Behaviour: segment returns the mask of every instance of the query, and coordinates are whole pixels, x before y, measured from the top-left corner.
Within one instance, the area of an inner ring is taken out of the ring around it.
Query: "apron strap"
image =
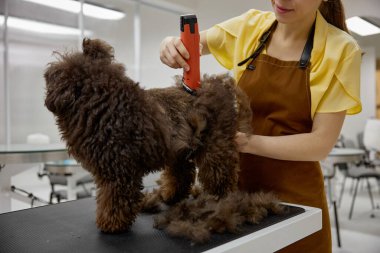
[[[313,45],[315,29],[315,22],[314,22],[308,36],[308,39],[305,46],[300,59],[299,63],[299,67],[301,68],[305,68],[307,67],[309,62],[310,62],[312,49],[313,49]]]
[[[248,62],[249,60],[253,60],[252,61],[256,59],[262,51],[264,49],[265,45],[269,38],[273,29],[275,28],[277,24],[277,19],[271,26],[261,37],[259,41],[260,43],[256,50],[247,58],[239,63],[238,62],[238,66],[241,66]]]
[[[315,22],[314,22],[309,33],[308,38],[302,53],[299,63],[299,67],[302,68],[306,68],[311,58],[311,54],[313,47],[314,36],[315,30]],[[277,19],[266,32],[262,35],[260,39],[260,43],[256,50],[247,58],[240,62],[238,64],[239,67],[245,64],[249,61],[254,61],[260,54],[264,48],[266,43],[270,37],[271,34],[273,29],[275,28],[277,24]]]

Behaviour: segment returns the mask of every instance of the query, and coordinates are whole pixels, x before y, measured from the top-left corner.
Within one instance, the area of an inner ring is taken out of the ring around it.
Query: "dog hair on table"
[[[240,233],[244,228],[243,224],[258,224],[266,217],[270,215],[279,215],[284,214],[287,210],[284,205],[281,205],[279,199],[271,192],[266,193],[262,192],[250,193],[238,191],[230,192],[223,198],[218,198],[212,195],[202,192],[198,187],[194,187],[191,196],[169,207],[165,208],[161,204],[159,196],[159,190],[154,189],[152,192],[146,193],[143,202],[143,207],[142,211],[150,213],[159,213],[154,216],[154,227],[163,230],[170,236],[188,238],[192,243],[201,244],[210,241],[212,234],[229,233]]]
[[[236,131],[250,133],[252,117],[248,98],[236,85],[234,79],[226,74],[220,75],[204,76],[195,95],[185,92],[178,79],[176,85],[167,88],[144,89],[126,75],[124,66],[115,60],[113,48],[102,40],[83,39],[83,52],[57,53],[58,59],[48,65],[44,75],[46,83],[45,105],[54,115],[63,140],[66,142],[69,153],[86,169],[93,175],[97,188],[97,201],[96,224],[103,232],[119,232],[128,229],[134,221],[141,208],[143,177],[149,173],[162,170],[161,178],[160,199],[166,203],[173,204],[187,197],[194,182],[197,166],[199,182],[206,193],[221,198],[236,190],[239,166],[239,155],[235,141]]]

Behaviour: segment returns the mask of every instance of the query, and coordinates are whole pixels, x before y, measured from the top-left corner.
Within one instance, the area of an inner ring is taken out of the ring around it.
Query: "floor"
[[[380,189],[375,181],[371,182],[375,204],[378,208],[372,211],[365,185],[361,186],[355,205],[353,216],[351,220],[348,219],[349,208],[351,203],[350,181],[347,181],[342,203],[338,211],[340,227],[342,247],[338,249],[336,239],[336,231],[334,226],[332,227],[333,243],[333,253],[380,253],[380,247]],[[32,193],[39,198],[43,200],[48,200],[50,189],[48,177],[38,178],[37,173],[40,167],[34,167],[12,178],[12,182],[15,186],[20,187]],[[30,205],[16,200],[12,201],[12,210],[18,210],[31,207]],[[155,178],[148,178],[145,182],[146,185],[151,185]],[[331,223],[334,224],[334,216],[331,208]],[[338,174],[337,187],[339,193],[339,176]]]

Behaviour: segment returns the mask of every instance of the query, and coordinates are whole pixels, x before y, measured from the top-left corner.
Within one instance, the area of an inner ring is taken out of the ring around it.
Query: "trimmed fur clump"
[[[228,75],[204,76],[195,96],[184,91],[179,79],[175,86],[159,89],[144,89],[126,75],[124,66],[115,61],[113,48],[102,40],[83,39],[83,52],[59,54],[57,61],[50,63],[44,74],[46,85],[45,105],[54,115],[63,140],[66,141],[69,153],[86,169],[93,174],[97,188],[97,226],[104,232],[120,232],[128,229],[134,221],[141,208],[143,197],[141,191],[143,187],[142,178],[149,173],[162,170],[160,196],[165,203],[173,204],[187,197],[194,182],[197,167],[199,172],[198,177],[204,191],[215,196],[222,197],[237,189],[239,162],[239,154],[235,140],[236,131],[250,133],[252,120],[249,99],[236,85],[234,79]]]
[[[170,235],[174,237],[183,237],[189,239],[194,243],[204,243],[209,241],[212,234],[219,233],[235,233],[239,232],[243,224],[257,224],[270,214],[281,214],[285,212],[285,208],[280,203],[278,199],[271,193],[249,193],[237,191],[229,193],[226,197],[220,199],[207,193],[202,193],[194,198],[189,198],[178,203],[159,214],[154,217],[154,227],[158,229],[163,229]]]

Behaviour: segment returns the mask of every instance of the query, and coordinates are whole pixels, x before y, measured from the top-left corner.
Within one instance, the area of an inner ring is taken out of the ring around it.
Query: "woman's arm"
[[[184,46],[180,38],[181,37],[174,37],[170,36],[165,38],[160,45],[160,58],[162,62],[170,67],[175,68],[182,68],[189,72],[189,67],[186,61],[189,57],[189,54],[187,50]],[[200,34],[200,55],[206,55],[210,53],[207,44],[207,31],[201,31]]]
[[[201,51],[201,55],[206,55],[210,54],[210,51],[208,47],[207,40],[207,31],[203,31],[201,32],[200,33],[200,37]]]
[[[283,136],[266,136],[254,135],[248,136],[243,133],[238,133],[236,136],[236,142],[238,143],[239,151],[243,153],[249,153],[281,160],[306,161],[319,161],[325,159],[333,147],[340,133],[345,117],[346,111],[334,113],[317,113],[314,118],[313,125],[311,133],[298,134]]]

